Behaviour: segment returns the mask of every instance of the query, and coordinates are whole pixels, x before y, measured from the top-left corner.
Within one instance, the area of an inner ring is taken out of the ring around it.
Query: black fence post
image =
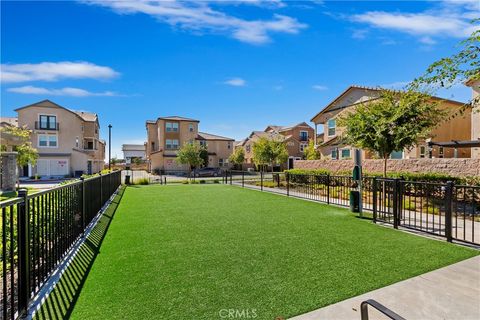
[[[399,180],[400,179],[396,178],[393,181],[393,218],[394,228],[398,230],[399,224],[400,207],[399,200],[399,192]]]
[[[290,173],[286,172],[286,182],[287,192],[287,196],[289,196],[289,188],[290,182],[289,184],[290,180],[289,182],[290,179],[289,174]]]
[[[100,181],[100,199],[101,207],[103,207],[103,178],[101,172],[99,173],[100,179],[99,177]],[[132,172],[132,183],[133,181],[133,170]]]
[[[86,210],[85,187],[85,178],[83,177],[80,178],[81,182],[81,214],[82,228],[82,232],[85,230],[86,226]]]
[[[453,194],[454,184],[451,180],[446,183],[445,192],[445,235],[446,237],[448,242],[452,242],[452,216],[453,198]]]
[[[242,169],[242,187],[244,187],[244,172]]]
[[[29,242],[30,242],[29,235],[30,235],[29,228],[29,214],[27,194],[28,193],[27,189],[21,189],[17,192],[19,197],[23,198],[23,201],[18,204],[17,220],[18,232],[18,308],[20,317],[23,317],[27,314],[30,295],[30,265]]]
[[[327,204],[330,204],[330,176],[328,173],[326,177],[327,191]]]
[[[372,182],[372,190],[373,194],[372,197],[373,205],[372,203],[373,218],[373,222],[376,223],[377,219],[377,178],[375,177],[373,177]]]
[[[260,172],[261,176],[261,191],[263,191],[263,171]]]
[[[232,185],[233,179],[233,174],[231,170],[230,172],[230,185]]]

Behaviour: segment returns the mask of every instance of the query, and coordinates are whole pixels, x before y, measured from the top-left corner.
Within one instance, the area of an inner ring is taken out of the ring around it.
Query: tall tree
[[[309,144],[308,145],[304,150],[304,156],[306,160],[317,160],[321,158],[321,155],[319,151],[315,148],[315,144],[314,140],[310,140]]]
[[[188,165],[190,170],[194,169],[203,165],[204,161],[201,156],[201,154],[203,147],[198,143],[185,143],[179,150],[177,153],[176,163]]]
[[[241,147],[239,147],[234,150],[234,151],[229,157],[229,162],[235,165],[236,166],[240,166],[244,163],[245,159],[245,152],[243,148]]]
[[[431,64],[423,75],[414,80],[408,87],[413,90],[420,90],[429,92],[433,94],[436,91],[441,88],[449,88],[455,85],[464,83],[468,80],[480,80],[480,29],[476,29],[467,39],[460,42],[458,52],[448,57],[443,58]],[[478,25],[479,19],[474,19],[471,24]],[[467,103],[466,107],[471,106],[471,103]]]
[[[384,176],[386,176],[388,158],[392,152],[412,148],[420,139],[426,139],[431,131],[446,114],[428,95],[414,91],[396,92],[388,90],[382,90],[379,100],[367,101],[358,105],[355,109],[340,116],[338,125],[345,128],[342,139],[347,144],[376,153],[384,160]]]
[[[253,158],[256,165],[263,167],[270,165],[273,173],[274,164],[280,164],[286,162],[288,159],[288,152],[285,143],[275,138],[269,139],[261,136],[253,145]]]

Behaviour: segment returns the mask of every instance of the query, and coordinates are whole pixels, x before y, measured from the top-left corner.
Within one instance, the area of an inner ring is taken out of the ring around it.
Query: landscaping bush
[[[201,184],[205,184],[206,182],[206,180],[199,180],[200,185]]]
[[[147,178],[140,178],[142,179],[138,179],[135,184],[142,185],[148,185],[149,183],[149,179]]]
[[[219,179],[215,179],[214,181],[213,179],[213,183],[218,184],[220,183],[220,180]]]

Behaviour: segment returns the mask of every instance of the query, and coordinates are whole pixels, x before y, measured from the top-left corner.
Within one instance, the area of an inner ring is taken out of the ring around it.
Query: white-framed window
[[[201,146],[206,147],[207,147],[207,141],[205,140],[200,140],[199,142]]]
[[[231,142],[228,142],[227,144],[227,148],[230,149],[231,149]]]
[[[179,143],[178,139],[166,139],[166,149],[175,150],[173,149],[178,149],[179,145]]]
[[[300,152],[304,152],[305,148],[307,148],[308,145],[303,143],[301,143],[299,147],[300,147],[299,150],[300,148]]]
[[[341,152],[341,157],[344,158],[349,158],[351,157],[351,153],[350,149],[342,149]]]
[[[424,146],[420,146],[420,158],[425,158],[426,152],[426,147]]]
[[[218,163],[219,167],[223,167],[224,165],[224,159],[223,158],[219,158]]]
[[[308,141],[308,131],[300,131],[300,141]]]
[[[331,136],[335,136],[336,132],[336,120],[334,119],[329,119],[327,123],[328,127],[328,136],[331,137]]]
[[[331,158],[333,159],[337,159],[337,149],[333,149],[331,152]]]
[[[444,158],[444,147],[439,146],[441,147],[439,147],[439,151],[438,155],[439,153],[439,158]]]
[[[179,124],[175,122],[171,123],[173,122],[167,122],[166,125],[166,131],[169,132],[178,132]]]
[[[189,132],[194,132],[194,126],[191,122],[189,125]]]
[[[78,149],[79,145],[79,137],[77,136],[75,140],[75,145]]]
[[[42,134],[38,135],[38,147],[45,147],[56,148],[58,145],[58,138],[56,134]]]
[[[246,145],[246,152],[248,152],[248,154],[251,150],[251,146],[250,145]]]

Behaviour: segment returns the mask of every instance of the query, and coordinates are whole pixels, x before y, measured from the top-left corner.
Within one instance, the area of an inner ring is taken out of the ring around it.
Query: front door
[[[288,161],[288,169],[293,169],[294,167],[294,158],[289,158]]]
[[[90,174],[88,175],[92,174],[92,161],[88,161],[87,164],[87,174]]]
[[[22,167],[22,177],[28,177],[29,175],[29,167],[30,166],[26,165]]]

